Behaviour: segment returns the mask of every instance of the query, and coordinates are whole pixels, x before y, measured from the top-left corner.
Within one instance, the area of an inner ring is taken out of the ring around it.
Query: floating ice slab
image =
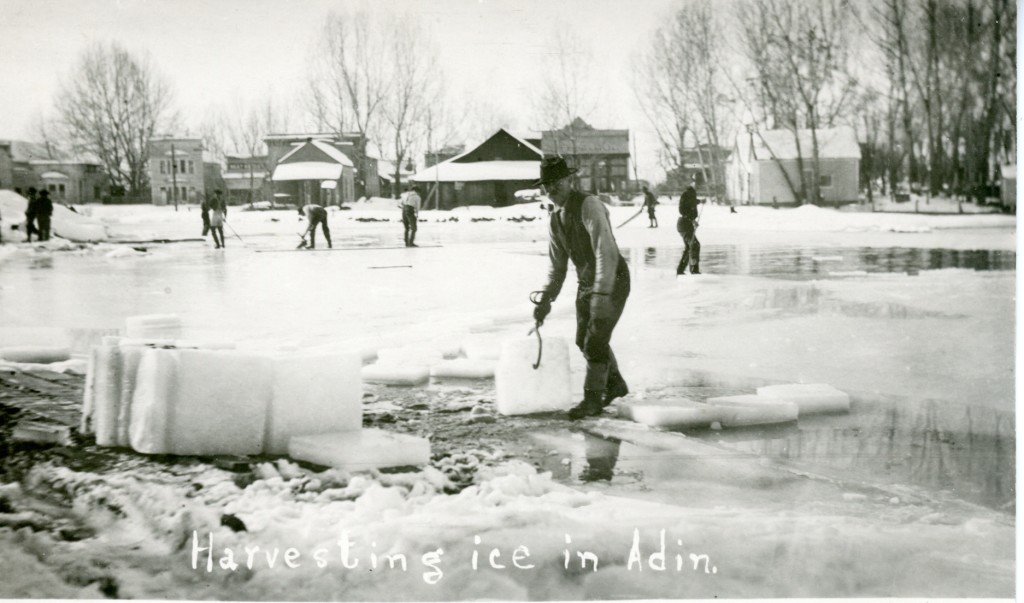
[[[501,356],[495,371],[496,405],[499,412],[505,415],[515,415],[565,410],[573,406],[570,386],[569,353],[568,344],[564,338],[548,337],[543,339],[542,358],[538,369],[532,368],[538,357],[538,343],[535,337],[523,337],[506,340],[501,347]]]
[[[333,433],[292,437],[288,446],[288,453],[291,458],[349,471],[356,471],[390,467],[427,465],[430,460],[430,445],[427,439],[410,435],[394,433],[376,429],[360,429]]]
[[[646,425],[668,429],[709,426],[713,422],[722,420],[722,407],[702,404],[686,399],[667,399],[660,400],[626,401],[618,403],[620,416]]]
[[[850,400],[849,395],[827,384],[785,384],[768,386],[756,388],[758,395],[770,398],[782,399],[796,403],[801,415],[817,413],[848,412],[850,408]]]
[[[502,344],[500,339],[493,335],[487,335],[471,334],[464,338],[462,344],[462,350],[466,357],[472,359],[479,359],[498,360],[502,352]]]
[[[181,322],[179,316],[172,314],[162,314],[158,315],[144,315],[128,317],[125,322],[125,335],[130,338],[151,339],[179,339],[181,335]]]
[[[195,350],[181,350],[168,422],[168,452],[181,455],[248,454],[260,454],[263,449],[266,421],[272,390],[273,368],[269,357],[230,352]]]
[[[384,348],[377,351],[377,358],[379,363],[383,364],[400,365],[404,364],[429,366],[443,359],[443,354],[441,350],[437,348],[425,346],[405,346],[396,348]]]
[[[425,384],[429,379],[430,372],[428,366],[407,366],[391,364],[375,364],[363,367],[361,372],[362,380],[366,383],[385,385],[410,386]]]
[[[70,358],[71,354],[70,348],[66,346],[53,347],[31,346],[11,346],[9,347],[0,347],[0,359],[10,362],[24,363],[47,364],[66,361]]]
[[[723,426],[730,427],[782,423],[796,421],[798,416],[798,408],[795,403],[779,399],[747,394],[743,395],[708,398],[707,404],[720,407],[722,413],[721,422]]]
[[[288,454],[288,440],[293,436],[361,429],[362,423],[362,388],[361,375],[362,360],[359,354],[352,352],[327,354],[284,354],[273,358],[273,391],[267,419],[264,452],[268,454]]]
[[[479,379],[489,379],[495,377],[496,361],[490,360],[464,359],[447,360],[433,365],[430,370],[431,377],[438,378]]]
[[[131,447],[139,453],[162,454],[169,452],[169,426],[168,417],[173,399],[176,380],[179,354],[178,350],[143,348],[136,376],[136,385],[133,397],[129,426],[129,439]]]

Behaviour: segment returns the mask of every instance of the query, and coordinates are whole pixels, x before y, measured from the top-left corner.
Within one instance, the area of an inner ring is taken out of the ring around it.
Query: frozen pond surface
[[[700,277],[675,278],[679,237],[665,229],[617,234],[631,268],[634,288],[613,343],[635,398],[703,398],[749,392],[759,385],[790,382],[828,383],[852,394],[851,414],[802,418],[797,425],[685,433],[703,452],[694,456],[660,448],[656,442],[570,426],[534,437],[553,451],[546,467],[557,480],[642,503],[668,503],[679,510],[669,518],[639,519],[646,507],[626,508],[610,496],[605,503],[508,500],[522,513],[462,499],[436,500],[420,516],[446,523],[449,542],[468,542],[477,531],[494,540],[539,542],[553,534],[552,557],[559,554],[563,529],[618,563],[633,526],[674,528],[730,566],[716,581],[665,584],[648,574],[642,582],[614,567],[584,585],[600,597],[733,596],[1012,596],[1015,455],[1014,358],[1015,255],[1005,233],[957,232],[757,235],[707,230]],[[120,327],[129,315],[175,312],[183,318],[186,338],[229,340],[252,348],[345,343],[380,348],[481,338],[524,337],[532,322],[528,293],[542,286],[547,264],[544,225],[463,228],[429,223],[420,228],[422,249],[396,248],[395,225],[331,223],[337,245],[351,250],[294,252],[294,232],[240,219],[226,252],[196,243],[109,245],[60,252],[20,246],[0,260],[0,325],[16,327]],[[475,575],[448,577],[449,584],[495,584],[494,590],[408,591],[429,598],[513,597],[516,592]],[[574,336],[571,281],[542,329],[545,338]],[[338,520],[329,511],[303,508],[308,515],[268,521],[263,535],[303,533],[303,527]],[[277,497],[267,502],[246,491],[239,512],[277,517]],[[537,583],[529,591],[532,598],[576,598],[582,591]],[[395,524],[379,518],[371,498],[357,506],[383,535]],[[238,596],[265,596],[272,574]],[[576,354],[572,367],[575,388],[581,389],[583,360]],[[329,590],[313,590],[309,598],[330,599]],[[627,591],[611,584],[624,576]]]

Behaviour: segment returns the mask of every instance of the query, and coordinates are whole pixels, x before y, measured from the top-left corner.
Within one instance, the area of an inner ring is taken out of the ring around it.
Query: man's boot
[[[603,400],[604,392],[595,390],[584,390],[584,400],[568,411],[568,417],[572,420],[577,420],[588,417],[600,415],[604,407]]]
[[[617,398],[625,396],[629,393],[628,387],[622,376],[618,370],[612,370],[609,374],[607,384],[602,403],[602,407],[608,406]]]

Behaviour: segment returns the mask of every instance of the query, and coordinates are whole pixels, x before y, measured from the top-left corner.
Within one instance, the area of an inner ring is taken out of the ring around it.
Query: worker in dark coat
[[[683,254],[677,267],[677,275],[683,275],[688,265],[692,274],[700,274],[700,243],[696,235],[696,230],[699,225],[698,220],[699,215],[697,206],[699,202],[693,181],[680,197],[679,206],[679,212],[680,216],[677,221],[677,230],[682,237],[684,246]]]
[[[617,245],[609,219],[609,211],[597,196],[581,193],[573,188],[575,168],[569,168],[562,157],[547,157],[541,163],[541,179],[534,185],[544,187],[548,196],[557,207],[550,216],[549,269],[548,278],[534,312],[535,321],[540,325],[548,314],[563,285],[570,259],[575,267],[578,283],[576,298],[576,343],[587,361],[583,401],[569,411],[569,417],[574,420],[599,414],[616,398],[626,395],[629,390],[621,374],[610,344],[612,333],[621,315],[630,292],[630,276],[628,266]]]
[[[51,219],[53,212],[53,204],[49,196],[49,191],[44,189],[38,192],[38,197],[36,201],[35,214],[37,225],[37,233],[39,241],[48,241],[50,237]]]

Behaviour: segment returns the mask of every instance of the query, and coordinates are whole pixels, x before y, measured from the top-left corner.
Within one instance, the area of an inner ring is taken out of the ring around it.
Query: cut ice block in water
[[[848,412],[850,408],[850,400],[849,395],[827,384],[785,384],[757,387],[757,394],[769,398],[782,399],[796,403],[801,415],[817,413]]]
[[[181,322],[179,316],[172,314],[162,315],[144,315],[128,317],[125,322],[125,335],[130,338],[149,339],[179,339],[181,334]]]
[[[722,411],[721,407],[698,403],[687,399],[666,399],[658,400],[623,401],[618,402],[620,416],[646,425],[668,429],[673,429],[693,427],[705,427],[716,421],[722,421]]]
[[[538,369],[532,368],[538,357],[538,343],[535,337],[507,339],[501,346],[501,356],[495,371],[496,399],[497,410],[504,415],[515,415],[564,410],[573,406],[570,384],[568,344],[564,338],[548,337],[543,339],[542,358]]]
[[[795,403],[782,400],[748,394],[742,395],[708,398],[707,403],[721,408],[721,422],[724,427],[731,427],[779,423],[795,421],[798,415],[798,408]]]
[[[430,461],[430,442],[424,438],[369,428],[342,432],[292,437],[288,446],[288,453],[291,458],[349,471],[356,471],[387,467],[427,465]]]
[[[180,350],[178,369],[169,414],[168,445],[170,453],[183,455],[258,454],[263,450],[266,421],[272,390],[273,368],[269,357],[231,352],[196,350]]]
[[[131,447],[138,452],[152,454],[166,454],[170,449],[168,438],[170,406],[174,403],[174,390],[177,377],[179,351],[164,349],[142,348],[138,367],[136,373],[136,383],[133,395],[129,426],[129,439]]]
[[[362,423],[362,407],[361,356],[355,352],[343,353],[338,352],[331,354],[284,354],[273,357],[273,390],[267,419],[264,452],[268,454],[288,454],[288,440],[293,436],[361,429]]]
[[[433,365],[430,370],[431,376],[435,378],[480,379],[489,379],[494,377],[496,368],[496,362],[491,360],[460,359],[446,360]]]
[[[97,446],[117,446],[117,421],[120,413],[121,395],[121,353],[118,345],[103,345],[95,347],[94,376],[92,380],[93,390],[91,415],[93,432],[95,432]]]
[[[429,366],[443,359],[443,354],[440,349],[426,346],[404,346],[395,348],[385,348],[377,350],[377,356],[378,362],[382,364],[399,365],[418,365]]]
[[[65,361],[69,359],[71,355],[70,347],[64,346],[49,347],[25,345],[27,346],[18,346],[0,347],[0,359],[10,362],[23,363],[46,364]]]
[[[362,367],[361,373],[362,379],[365,383],[384,385],[414,386],[426,383],[429,379],[429,368],[425,366],[408,366],[393,364],[375,364]]]
[[[462,351],[467,358],[485,360],[498,360],[502,352],[502,342],[497,336],[491,335],[487,335],[471,334],[464,338],[462,344]]]

